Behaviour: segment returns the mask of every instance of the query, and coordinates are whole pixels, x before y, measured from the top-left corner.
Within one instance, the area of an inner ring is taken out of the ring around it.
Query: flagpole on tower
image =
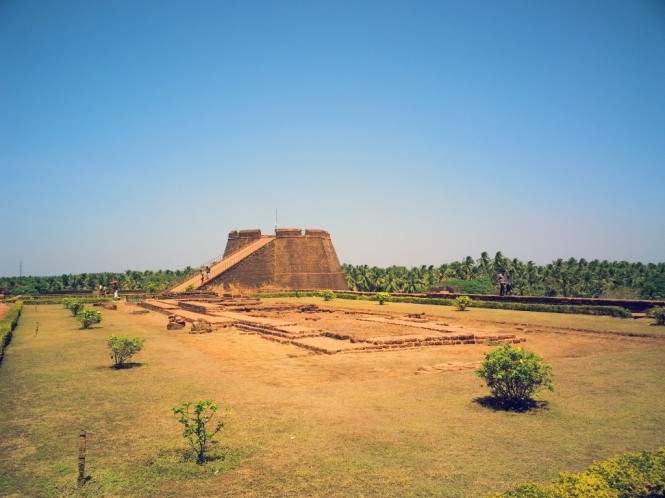
[[[277,220],[277,209],[275,209],[275,221],[274,225],[275,229],[275,233],[276,235],[277,225],[278,227]]]

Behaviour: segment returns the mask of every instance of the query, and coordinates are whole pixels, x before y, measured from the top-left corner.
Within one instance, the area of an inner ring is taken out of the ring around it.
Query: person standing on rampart
[[[506,292],[506,284],[507,282],[506,278],[502,272],[501,271],[498,275],[498,280],[500,287],[500,296],[504,296]]]

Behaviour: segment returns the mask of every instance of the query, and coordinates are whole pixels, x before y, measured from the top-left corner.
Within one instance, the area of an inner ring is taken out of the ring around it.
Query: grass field
[[[449,346],[364,354],[317,355],[230,328],[202,335],[165,330],[166,317],[155,313],[134,315],[135,306],[123,305],[116,311],[104,311],[104,321],[90,330],[82,330],[68,311],[59,306],[26,306],[0,370],[0,496],[248,496],[366,496],[405,497],[426,496],[473,497],[510,488],[523,481],[549,481],[562,471],[579,471],[595,461],[628,451],[653,450],[665,445],[665,340],[660,329],[638,321],[609,318],[475,309],[462,313],[443,307],[334,300],[327,306],[364,307],[392,312],[424,312],[469,324],[492,321],[527,338],[523,346],[542,355],[555,372],[555,391],[544,394],[545,409],[525,414],[491,411],[475,401],[489,393],[470,367],[450,372],[426,368],[446,363],[478,363],[491,348],[483,345]],[[212,399],[233,412],[222,415],[226,426],[212,460],[202,467],[187,459],[189,452],[171,409],[181,402]],[[134,358],[135,368],[113,370],[105,339],[112,333],[146,338],[145,349]],[[88,430],[87,484],[76,488],[78,430]],[[642,337],[597,333],[604,331],[652,336]]]

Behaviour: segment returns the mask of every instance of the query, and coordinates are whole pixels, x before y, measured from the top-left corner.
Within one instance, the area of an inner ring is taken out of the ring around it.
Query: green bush
[[[376,293],[374,297],[378,301],[380,305],[383,305],[385,302],[390,300],[391,298],[390,294],[386,292],[378,292],[380,293]]]
[[[114,361],[114,367],[119,369],[124,367],[126,365],[126,361],[142,350],[145,339],[139,338],[130,338],[127,336],[110,335],[107,340],[107,346],[111,352],[111,357]]]
[[[507,409],[524,409],[533,406],[534,402],[533,397],[543,388],[553,390],[552,381],[552,372],[550,367],[542,363],[542,357],[532,352],[526,351],[520,347],[512,348],[508,343],[489,353],[485,353],[485,360],[476,372],[477,376],[485,380],[497,405]]]
[[[197,464],[201,465],[205,463],[205,455],[208,449],[208,445],[215,442],[214,437],[224,426],[223,422],[218,422],[212,431],[208,429],[207,425],[219,407],[211,400],[197,401],[194,405],[192,414],[190,412],[191,402],[184,403],[179,406],[172,409],[173,413],[178,417],[178,420],[184,427],[183,437],[188,440],[197,457]]]
[[[85,308],[85,304],[79,300],[69,298],[71,299],[63,299],[63,304],[65,308],[69,309],[72,313],[72,315],[76,317]]]
[[[467,307],[471,307],[474,303],[474,302],[470,297],[466,296],[458,296],[457,298],[452,301],[452,305],[456,307],[456,309],[460,311],[464,311]]]
[[[16,301],[11,306],[5,315],[0,321],[0,362],[4,354],[4,350],[10,342],[13,334],[13,330],[16,328],[23,306],[23,301]]]
[[[94,310],[82,310],[75,316],[81,323],[83,329],[89,329],[94,324],[100,323],[102,320],[102,315],[100,311]]]
[[[85,304],[89,304],[107,302],[113,299],[109,297],[101,298],[102,297],[87,296],[68,297],[56,296],[36,296],[34,297],[26,297],[23,301],[25,305],[51,305],[62,304],[67,310],[68,308],[67,303],[75,300]]]
[[[655,325],[665,325],[665,307],[655,307],[648,310],[647,315],[655,319]]]
[[[491,498],[578,498],[582,497],[605,498],[652,498],[665,496],[665,447],[653,452],[644,452],[621,455],[592,465],[587,469],[581,472],[573,474],[563,473],[552,484],[545,484],[535,483],[523,484],[508,492],[492,494]]]
[[[323,290],[325,291],[321,291],[321,296],[323,297],[324,301],[329,301],[333,300],[336,296],[334,292],[331,290]]]

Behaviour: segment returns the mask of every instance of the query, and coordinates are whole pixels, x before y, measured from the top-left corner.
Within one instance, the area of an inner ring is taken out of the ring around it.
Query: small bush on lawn
[[[650,309],[647,313],[649,316],[655,319],[655,325],[665,325],[665,307],[655,307]]]
[[[89,329],[93,325],[102,322],[102,315],[100,311],[94,310],[82,310],[75,316],[81,323],[83,329]]]
[[[183,437],[188,440],[197,457],[197,464],[201,465],[205,463],[205,457],[209,444],[215,444],[214,436],[224,428],[224,424],[220,420],[211,430],[207,425],[210,421],[219,407],[211,399],[194,403],[190,402],[183,403],[179,406],[172,409],[173,413],[178,417],[178,420],[184,427]],[[190,414],[190,409],[193,403],[193,410]]]
[[[321,292],[321,296],[323,297],[324,301],[330,301],[334,299],[335,297],[335,293],[331,290],[325,290]]]
[[[471,307],[474,303],[472,299],[470,297],[466,296],[459,296],[452,301],[453,306],[455,306],[458,311],[465,311],[467,307]]]
[[[535,405],[533,398],[541,389],[553,390],[551,367],[544,365],[540,356],[532,352],[525,351],[520,347],[512,348],[509,343],[489,353],[485,353],[485,360],[476,372],[477,376],[485,380],[497,405],[505,409],[518,410],[528,409]]]
[[[132,338],[125,336],[110,335],[107,340],[107,345],[111,352],[111,357],[114,361],[114,367],[119,369],[124,367],[129,359],[137,353],[141,351],[145,340],[141,338]]]
[[[63,302],[64,307],[68,309],[72,312],[72,315],[76,317],[84,308],[85,304],[80,301],[73,299],[64,299]]]

